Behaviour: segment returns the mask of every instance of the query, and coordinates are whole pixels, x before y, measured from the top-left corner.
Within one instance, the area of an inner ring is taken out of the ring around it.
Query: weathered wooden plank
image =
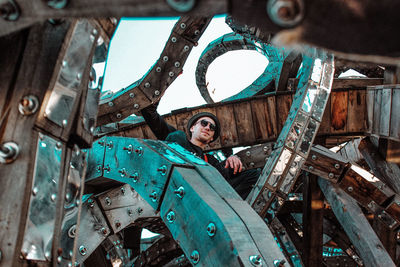
[[[347,129],[348,101],[348,93],[347,91],[344,91],[340,92],[332,92],[331,95],[331,117],[331,133],[341,133],[346,132],[348,128]]]
[[[172,114],[175,114],[176,119],[176,123],[177,129],[186,132],[188,135],[187,125],[189,120],[193,115],[191,111],[189,111],[182,113],[178,113],[172,112]]]
[[[332,89],[348,89],[359,88],[363,88],[367,86],[379,85],[383,84],[383,79],[381,78],[335,78],[332,87]]]
[[[303,247],[303,261],[306,266],[322,266],[323,227],[323,221],[324,199],[323,195],[317,183],[318,176],[310,174],[310,175],[303,175]]]
[[[365,266],[396,266],[387,252],[384,248],[382,243],[374,232],[359,206],[357,205],[356,201],[346,194],[344,191],[328,181],[324,179],[319,178],[318,183],[327,200],[330,204],[334,213],[350,239],[358,251],[361,257],[364,262]]]
[[[157,139],[153,132],[151,131],[150,127],[146,124],[142,125],[141,127],[143,134],[143,138],[146,139],[155,139],[155,140]]]
[[[366,161],[374,175],[380,179],[397,193],[400,194],[400,179],[399,181],[400,173],[400,169],[398,165],[394,163],[387,162],[380,154],[377,149],[370,140],[369,138],[364,138],[359,145],[359,149]]]
[[[252,114],[254,126],[254,132],[256,141],[257,140],[266,140],[268,136],[267,133],[267,128],[265,122],[267,118],[266,114],[264,112],[264,103],[265,99],[257,99],[251,101]]]
[[[238,144],[238,138],[234,109],[233,110],[233,105],[225,105],[218,108],[217,109],[217,116],[219,119],[221,127],[220,138],[221,145],[226,147],[230,147],[234,146]]]
[[[273,138],[277,138],[278,134],[276,106],[276,96],[271,96],[267,98],[267,102],[264,102],[265,106],[265,111],[267,115],[267,119],[266,122],[267,126],[268,136],[269,139]]]
[[[144,136],[143,132],[142,127],[134,127],[129,129],[125,131],[124,132],[124,136],[127,137],[140,138],[144,138]]]
[[[396,261],[396,251],[397,243],[396,232],[385,225],[381,220],[376,217],[375,216],[372,222],[372,226],[375,231],[375,232],[381,241],[389,255],[390,255],[393,261]]]
[[[255,135],[254,131],[253,122],[251,111],[251,107],[249,102],[245,102],[243,103],[239,103],[234,105],[234,111],[235,115],[238,138],[240,143],[251,143],[255,139]]]
[[[349,91],[348,94],[348,131],[353,132],[361,132],[365,131],[366,127],[365,119],[366,113],[366,104],[365,106],[366,98],[366,92],[363,90],[355,90],[353,91]]]
[[[288,116],[292,102],[292,95],[277,95],[276,98],[276,104],[277,124],[277,131],[279,132],[281,131],[286,120]]]

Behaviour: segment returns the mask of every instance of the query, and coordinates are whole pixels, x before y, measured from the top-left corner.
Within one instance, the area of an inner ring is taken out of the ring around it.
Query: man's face
[[[213,139],[215,132],[215,124],[214,120],[208,117],[200,117],[193,125],[190,129],[192,135],[191,139],[199,141],[205,144],[206,144],[210,143]],[[212,124],[213,126],[209,125]]]

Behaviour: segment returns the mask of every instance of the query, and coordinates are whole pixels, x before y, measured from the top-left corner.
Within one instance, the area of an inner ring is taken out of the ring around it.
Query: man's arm
[[[142,115],[144,119],[156,137],[160,140],[165,140],[169,133],[176,131],[176,129],[172,126],[166,123],[166,121],[161,117],[157,111],[157,108],[158,104],[153,104],[141,110]]]

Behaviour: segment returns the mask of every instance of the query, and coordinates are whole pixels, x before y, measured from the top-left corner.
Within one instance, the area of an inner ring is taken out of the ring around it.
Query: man
[[[155,135],[158,139],[177,143],[200,158],[203,159],[217,169],[244,200],[250,192],[253,186],[256,182],[260,173],[258,169],[242,171],[243,165],[239,158],[233,155],[228,157],[224,162],[219,162],[215,157],[206,155],[203,151],[206,145],[216,140],[219,136],[221,130],[219,120],[214,114],[207,112],[202,112],[195,115],[189,120],[187,126],[189,137],[187,137],[185,132],[179,131],[170,125],[166,123],[164,119],[158,114],[156,105],[151,105],[142,110],[143,117]]]

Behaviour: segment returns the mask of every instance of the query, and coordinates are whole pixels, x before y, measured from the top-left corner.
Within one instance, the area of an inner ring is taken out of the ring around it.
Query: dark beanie
[[[219,136],[220,134],[220,124],[218,119],[214,114],[207,112],[201,112],[197,114],[196,114],[190,118],[187,125],[187,128],[190,138],[192,134],[190,128],[196,123],[199,118],[204,117],[208,117],[214,120],[214,121],[216,125],[216,129],[214,133],[213,139],[211,142],[215,141]]]

